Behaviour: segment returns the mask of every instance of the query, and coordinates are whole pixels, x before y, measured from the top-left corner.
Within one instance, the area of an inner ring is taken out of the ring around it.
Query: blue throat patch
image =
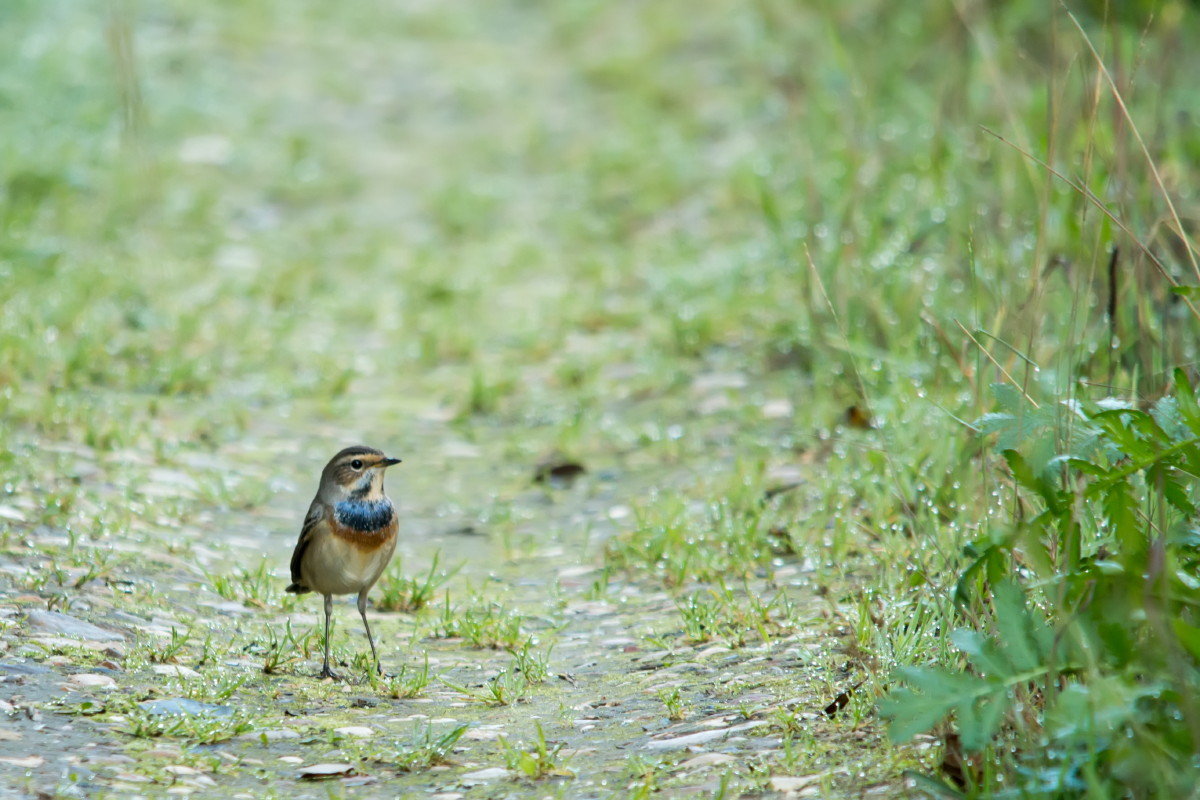
[[[371,532],[381,529],[390,523],[393,517],[394,510],[391,502],[386,498],[372,501],[358,500],[347,500],[337,503],[334,508],[335,517],[338,523],[348,528],[362,532]]]

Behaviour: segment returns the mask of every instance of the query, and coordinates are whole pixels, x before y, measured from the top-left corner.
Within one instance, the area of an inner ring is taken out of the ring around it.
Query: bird
[[[395,550],[398,528],[397,511],[383,489],[386,469],[401,462],[372,447],[356,445],[342,449],[324,466],[316,494],[307,512],[290,562],[291,582],[285,591],[296,594],[314,592],[323,595],[325,620],[324,657],[320,678],[337,679],[329,664],[332,596],[357,593],[357,606],[366,631],[377,673],[383,674],[366,613],[367,595],[385,569]]]

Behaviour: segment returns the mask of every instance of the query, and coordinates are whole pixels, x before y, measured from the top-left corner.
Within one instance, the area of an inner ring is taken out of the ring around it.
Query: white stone
[[[217,166],[224,165],[230,160],[233,150],[232,142],[225,136],[214,134],[212,135],[198,135],[189,137],[182,142],[179,153],[179,160],[184,163]]]
[[[503,733],[504,727],[500,725],[484,725],[477,727],[468,729],[462,736],[463,739],[482,741],[497,740]]]
[[[353,771],[353,765],[345,763],[323,763],[302,767],[299,771],[300,778],[311,779],[318,779],[351,774]]]
[[[368,738],[376,734],[372,728],[364,726],[345,726],[334,729],[334,733],[340,736],[359,738]]]
[[[159,664],[152,667],[152,671],[157,674],[186,679],[196,679],[201,677],[200,673],[190,668],[181,665]]]
[[[461,776],[461,781],[465,783],[483,782],[506,778],[510,776],[509,770],[497,767],[481,769]]]
[[[183,765],[171,765],[164,767],[164,770],[175,775],[185,776],[190,776],[202,774],[199,770]]]
[[[764,402],[761,408],[761,412],[764,418],[771,419],[778,419],[792,416],[794,412],[794,408],[791,402],[785,399],[772,399]]]
[[[775,791],[781,792],[785,794],[795,794],[815,783],[820,779],[821,775],[812,775],[802,777],[780,776],[772,777],[769,782],[770,788]]]
[[[70,676],[67,681],[76,687],[85,688],[116,689],[116,683],[112,677],[105,675],[94,673],[83,673]]]
[[[300,738],[300,734],[294,730],[286,729],[268,729],[245,734],[237,738],[250,741],[261,741],[265,738],[266,742],[295,739]]]
[[[766,720],[757,720],[721,729],[705,731],[671,738],[652,740],[645,745],[645,749],[656,751],[682,749],[721,739],[733,733],[767,724]]]
[[[680,765],[684,768],[695,768],[708,766],[725,764],[736,760],[734,756],[723,753],[704,753],[685,761]]]

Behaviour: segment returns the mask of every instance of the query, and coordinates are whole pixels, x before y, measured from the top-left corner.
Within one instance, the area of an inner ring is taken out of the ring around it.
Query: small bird
[[[320,678],[336,678],[329,665],[329,642],[333,595],[358,593],[357,604],[364,625],[377,671],[382,671],[366,614],[367,595],[386,567],[395,549],[398,523],[394,506],[384,491],[384,473],[387,468],[401,462],[374,448],[359,445],[345,448],[334,456],[323,469],[318,489],[305,518],[291,561],[291,583],[285,591],[300,594],[312,591],[324,595],[325,630],[324,657]]]

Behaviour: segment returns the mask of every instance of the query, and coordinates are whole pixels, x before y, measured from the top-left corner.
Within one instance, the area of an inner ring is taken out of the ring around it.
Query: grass
[[[565,766],[561,754],[565,744],[561,742],[553,744],[548,742],[541,724],[535,723],[536,736],[531,744],[518,743],[514,744],[503,738],[499,740],[502,747],[507,768],[514,773],[526,779],[536,780],[552,777],[574,777],[573,773]]]
[[[428,658],[427,653],[421,668],[415,668],[403,663],[395,675],[379,676],[372,670],[366,671],[373,685],[386,695],[394,699],[409,699],[418,697],[431,681]]]
[[[436,591],[451,579],[457,570],[438,572],[440,553],[436,553],[428,569],[423,576],[411,577],[404,575],[402,561],[396,559],[382,577],[379,586],[380,596],[376,607],[386,611],[416,612],[424,608],[434,599]]]
[[[467,726],[456,726],[444,731],[435,732],[431,725],[415,727],[408,739],[402,746],[391,752],[375,752],[374,757],[402,771],[418,771],[445,764],[452,763],[451,753],[459,740],[467,730]]]
[[[385,657],[405,665],[395,678],[353,677],[377,699],[404,704],[467,695],[487,714],[508,715],[565,691],[552,676],[597,659],[574,652],[572,567],[596,566],[577,593],[626,617],[597,636],[687,656],[720,645],[733,657],[774,659],[807,629],[827,639],[786,676],[819,709],[862,679],[843,713],[801,730],[759,770],[730,771],[706,792],[756,792],[773,770],[828,769],[821,793],[848,796],[913,769],[964,795],[985,796],[995,785],[939,770],[962,719],[938,720],[935,751],[884,739],[875,706],[905,675],[964,675],[963,628],[992,641],[998,626],[1029,619],[991,594],[1001,575],[1038,575],[1024,590],[1057,633],[1080,611],[1078,595],[1049,591],[1084,568],[1039,557],[1029,519],[1059,508],[1002,453],[1013,448],[1035,466],[1076,446],[1109,397],[1147,411],[1197,376],[1196,256],[1195,5],[1177,0],[1148,5],[1008,3],[654,3],[636,9],[575,0],[533,13],[521,4],[369,11],[312,2],[76,8],[73,3],[14,0],[0,35],[0,589],[6,605],[131,613],[166,636],[139,633],[123,663],[133,675],[154,662],[201,667],[215,689],[253,708],[255,730],[282,723],[278,691],[329,703],[329,688],[296,688],[318,657],[313,606],[280,595],[286,555],[321,462],[352,439],[388,447],[406,460],[389,484],[406,513],[400,554],[373,596]],[[1133,528],[1177,532],[1191,523],[1171,500],[1196,500],[1194,470],[1165,456],[1158,474],[1129,476]],[[1028,739],[1066,712],[1051,704],[1046,719],[1008,720],[985,762],[997,783],[1038,765]],[[675,764],[632,759],[624,770],[632,796],[688,786]],[[533,487],[535,467],[548,452],[567,453],[587,471],[571,488]],[[1086,567],[1116,519],[1090,507],[1074,541]],[[1118,677],[1090,665],[1075,685],[1138,705]],[[350,608],[338,606],[337,661],[364,652]],[[664,717],[723,698],[670,695],[646,700]],[[417,773],[466,743],[410,747]],[[1088,780],[1090,797],[1120,796],[1100,771]],[[1109,451],[1088,457],[1097,470],[1123,469]],[[225,734],[216,729],[178,732],[189,743]],[[1193,567],[1185,541],[1168,558]],[[543,775],[534,744],[519,751]],[[0,623],[18,653],[20,628]],[[436,547],[458,563],[439,570]]]
[[[472,647],[516,651],[527,643],[527,636],[522,627],[523,619],[521,615],[494,602],[464,607],[452,606],[448,594],[431,632],[435,638],[462,639]]]

